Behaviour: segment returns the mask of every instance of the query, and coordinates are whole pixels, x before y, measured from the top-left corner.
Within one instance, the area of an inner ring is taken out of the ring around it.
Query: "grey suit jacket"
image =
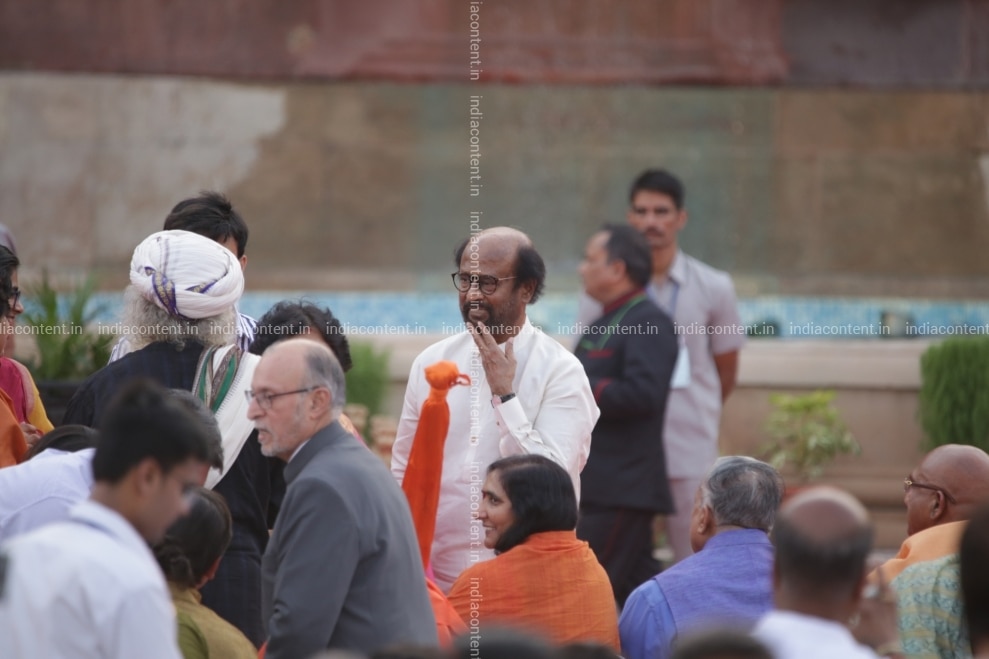
[[[437,632],[407,499],[383,463],[336,422],[317,432],[290,461],[285,469],[287,491],[262,563],[263,616],[268,628],[267,659],[301,659],[327,648],[349,649],[365,654],[395,643],[437,645]]]

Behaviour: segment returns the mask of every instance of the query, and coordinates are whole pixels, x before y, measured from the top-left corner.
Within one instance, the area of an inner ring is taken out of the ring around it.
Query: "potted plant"
[[[44,273],[41,283],[31,289],[26,311],[23,315],[24,321],[30,328],[37,348],[37,357],[25,363],[32,373],[51,421],[56,425],[60,423],[66,404],[84,378],[107,364],[115,335],[95,332],[90,327],[103,310],[90,304],[96,283],[90,278],[62,296],[51,286],[47,273]]]
[[[801,484],[819,477],[825,466],[839,455],[860,453],[859,445],[841,418],[839,412],[833,403],[835,392],[831,390],[820,390],[801,395],[773,394],[769,398],[774,408],[767,420],[765,428],[770,439],[762,448],[763,457],[778,470],[793,472]]]

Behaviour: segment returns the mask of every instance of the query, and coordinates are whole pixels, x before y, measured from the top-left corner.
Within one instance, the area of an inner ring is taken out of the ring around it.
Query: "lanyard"
[[[590,351],[597,350],[601,350],[611,336],[613,330],[621,321],[630,309],[646,299],[645,295],[639,294],[627,301],[614,315],[609,323],[598,336],[596,342],[584,337],[579,343],[579,347]]]
[[[680,283],[674,280],[668,279],[672,292],[668,304],[664,304],[659,298],[659,289],[654,286],[650,286],[648,290],[650,294],[650,298],[673,320],[675,315],[680,287]]]

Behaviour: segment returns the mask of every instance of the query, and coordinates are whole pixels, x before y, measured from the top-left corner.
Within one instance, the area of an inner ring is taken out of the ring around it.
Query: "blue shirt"
[[[772,608],[772,577],[773,549],[766,532],[754,529],[740,529],[720,533],[709,539],[703,549],[639,586],[629,597],[618,622],[623,656],[627,659],[667,659],[671,654],[678,635],[707,626],[732,626],[748,631],[762,615]]]

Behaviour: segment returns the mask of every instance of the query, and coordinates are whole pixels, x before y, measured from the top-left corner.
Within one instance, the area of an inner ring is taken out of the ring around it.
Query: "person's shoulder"
[[[660,324],[668,324],[672,327],[673,321],[665,311],[651,299],[647,298],[630,309],[628,313],[622,321],[622,324],[629,324],[646,320]]]
[[[685,262],[687,269],[697,274],[702,280],[707,281],[723,283],[731,283],[731,277],[728,272],[717,268],[707,263],[689,255],[681,252]]]

